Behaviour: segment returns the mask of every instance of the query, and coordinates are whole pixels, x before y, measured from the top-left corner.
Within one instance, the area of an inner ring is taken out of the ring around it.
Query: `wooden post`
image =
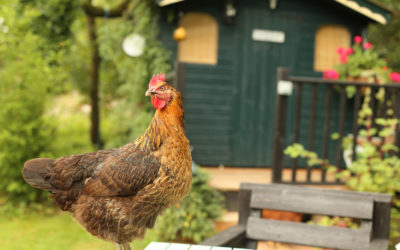
[[[273,169],[272,178],[272,182],[277,183],[282,182],[283,160],[283,154],[285,138],[285,134],[287,105],[287,95],[280,95],[277,90],[276,97],[275,117],[274,132],[273,146],[272,165],[272,171]],[[277,89],[279,81],[285,80],[289,80],[289,69],[280,67],[277,70]]]
[[[238,224],[241,225],[246,226],[248,218],[250,214],[250,202],[252,190],[250,189],[245,189],[241,183],[238,197],[239,217]]]
[[[373,237],[379,239],[387,239],[389,238],[390,226],[390,218],[391,202],[374,201],[373,220],[373,230],[374,234]]]
[[[181,62],[176,62],[175,65],[175,82],[177,90],[182,94],[182,96],[184,95],[185,81],[185,72],[186,64]]]
[[[394,114],[395,118],[400,120],[400,90],[397,90],[395,93],[394,111]],[[398,123],[395,128],[395,145],[398,147],[400,147],[400,126]],[[400,156],[400,152],[398,152],[397,155]],[[388,91],[387,89],[386,91]]]

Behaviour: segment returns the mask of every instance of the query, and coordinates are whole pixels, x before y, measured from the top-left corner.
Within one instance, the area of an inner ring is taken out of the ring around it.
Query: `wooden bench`
[[[387,249],[388,245],[390,217],[391,195],[385,194],[323,189],[281,184],[269,184],[241,183],[238,200],[239,204],[239,220],[238,225],[231,227],[204,241],[200,244],[204,245],[257,248],[257,241],[271,241],[338,249],[368,249],[372,250]],[[326,226],[297,222],[263,219],[261,215],[263,209],[297,212],[310,215],[324,215],[357,218],[361,221],[359,228],[354,229],[332,226]]]

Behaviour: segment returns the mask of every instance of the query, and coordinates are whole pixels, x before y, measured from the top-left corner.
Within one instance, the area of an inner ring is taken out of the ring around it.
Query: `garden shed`
[[[336,50],[339,46],[350,47],[354,35],[364,35],[369,23],[387,23],[391,12],[368,0],[223,0],[219,1],[203,0],[157,0],[161,10],[160,25],[161,41],[173,52],[173,58],[185,66],[181,72],[180,88],[184,91],[186,131],[193,147],[193,159],[201,165],[216,166],[220,165],[262,167],[271,166],[276,87],[276,75],[277,67],[288,67],[292,75],[321,77],[321,72],[339,62]],[[178,27],[183,27],[187,35],[185,40],[174,41],[173,34]],[[317,120],[323,111],[322,109],[317,112]],[[307,112],[302,112],[303,116],[307,116]],[[319,99],[323,99],[323,95],[319,95]]]

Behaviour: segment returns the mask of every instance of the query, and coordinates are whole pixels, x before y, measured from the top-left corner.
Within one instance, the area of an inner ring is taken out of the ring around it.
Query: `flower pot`
[[[360,77],[362,76],[356,77],[348,76],[347,79],[347,81],[353,82],[368,83],[369,83],[369,81],[367,77]],[[362,94],[365,94],[368,87],[364,86],[363,85],[360,89]]]
[[[264,209],[262,212],[262,218],[269,219],[277,220],[292,221],[297,222],[301,222],[303,218],[303,214],[299,213],[283,211],[274,210]]]

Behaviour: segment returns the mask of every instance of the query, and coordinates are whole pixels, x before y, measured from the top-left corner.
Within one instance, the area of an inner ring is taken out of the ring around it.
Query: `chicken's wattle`
[[[156,97],[157,96],[153,96],[152,99],[152,103],[155,108],[156,109],[160,109],[164,107],[166,105],[167,101]]]

